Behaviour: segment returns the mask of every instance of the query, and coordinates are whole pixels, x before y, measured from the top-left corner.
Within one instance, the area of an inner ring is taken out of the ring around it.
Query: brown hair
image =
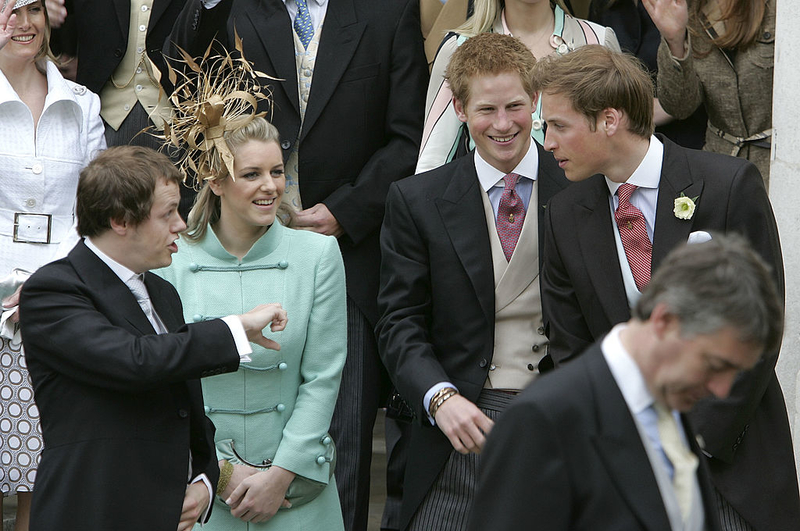
[[[190,241],[195,242],[202,240],[205,236],[209,224],[215,224],[220,220],[221,204],[219,196],[215,195],[206,181],[198,193],[194,204],[188,216],[187,228],[183,236]],[[263,142],[272,142],[279,143],[280,139],[277,128],[262,117],[257,117],[244,126],[224,133],[224,138],[235,159],[237,149],[251,140]],[[290,226],[294,218],[294,212],[288,204],[282,202],[278,209],[278,217],[284,225]],[[229,177],[225,164],[221,164],[222,173],[212,178],[221,181]]]
[[[156,185],[159,181],[181,185],[182,176],[166,155],[145,147],[135,146],[119,146],[109,148],[101,153],[81,171],[77,191],[77,204],[76,209],[79,235],[90,237],[97,236],[111,228],[110,220],[124,221],[135,226],[149,218],[153,202]]]
[[[725,32],[712,39],[713,44],[722,49],[745,48],[755,43],[759,35],[766,11],[766,4],[768,0],[729,0],[721,11],[721,19],[725,24]],[[695,34],[705,34],[705,22],[712,23],[716,21],[707,21],[703,9],[711,2],[719,2],[719,0],[697,0],[689,2],[690,30]],[[710,54],[710,50],[693,50],[695,54],[701,57]]]
[[[533,69],[533,89],[544,93],[559,94],[570,100],[575,110],[585,116],[593,131],[599,113],[605,109],[612,108],[623,111],[628,119],[628,130],[632,133],[648,139],[654,132],[653,111],[654,88],[651,77],[642,63],[633,55],[611,51],[602,45],[586,45],[562,56],[552,54],[539,61]]]
[[[472,78],[485,75],[496,75],[504,73],[518,73],[524,90],[532,98],[535,92],[531,79],[531,72],[537,60],[524,44],[516,38],[506,35],[491,33],[483,33],[468,39],[454,52],[446,69],[445,78],[449,84],[454,97],[466,105],[470,95],[470,82]]]

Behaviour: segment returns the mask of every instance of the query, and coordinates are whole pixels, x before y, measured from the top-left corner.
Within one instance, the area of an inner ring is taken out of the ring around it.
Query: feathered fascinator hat
[[[185,150],[176,165],[184,176],[184,181],[191,179],[195,189],[199,189],[206,180],[233,175],[233,156],[223,136],[226,131],[233,131],[246,125],[255,118],[264,116],[266,112],[256,113],[259,101],[266,101],[271,109],[271,93],[259,83],[258,78],[275,79],[263,73],[255,70],[242,54],[242,41],[235,31],[235,46],[239,55],[236,59],[220,46],[222,54],[210,56],[214,43],[209,45],[199,63],[179,47],[182,58],[177,61],[186,65],[184,71],[175,70],[167,63],[169,79],[176,88],[169,98],[174,108],[173,118],[165,124],[164,133],[155,135],[164,142],[164,147],[174,146]]]

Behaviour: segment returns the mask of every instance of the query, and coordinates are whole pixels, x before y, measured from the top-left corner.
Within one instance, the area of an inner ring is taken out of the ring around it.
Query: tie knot
[[[510,173],[503,176],[504,185],[508,190],[513,191],[521,175],[514,173]]]
[[[628,183],[624,183],[619,186],[617,193],[621,204],[629,202],[630,198],[633,193],[637,188],[637,186]]]
[[[132,293],[138,301],[145,301],[149,300],[149,295],[143,280],[143,275],[139,274],[134,274],[136,275],[131,276],[126,283]]]

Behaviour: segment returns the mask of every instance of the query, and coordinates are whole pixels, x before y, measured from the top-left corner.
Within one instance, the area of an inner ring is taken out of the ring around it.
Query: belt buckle
[[[51,243],[52,219],[52,215],[48,214],[14,212],[14,222],[13,241],[19,243],[30,243],[47,244]]]

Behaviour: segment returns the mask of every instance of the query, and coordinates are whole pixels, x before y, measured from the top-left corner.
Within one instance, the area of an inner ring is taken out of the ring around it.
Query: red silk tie
[[[615,217],[619,231],[620,237],[637,287],[641,292],[649,282],[650,277],[652,250],[652,243],[648,237],[645,219],[641,211],[630,202],[630,197],[637,187],[631,184],[623,183],[618,189],[619,204],[615,213]]]
[[[514,173],[509,173],[503,177],[505,186],[498,208],[497,223],[497,231],[506,259],[510,261],[519,238],[524,220],[526,211],[522,201],[515,191],[515,187],[520,176]]]

